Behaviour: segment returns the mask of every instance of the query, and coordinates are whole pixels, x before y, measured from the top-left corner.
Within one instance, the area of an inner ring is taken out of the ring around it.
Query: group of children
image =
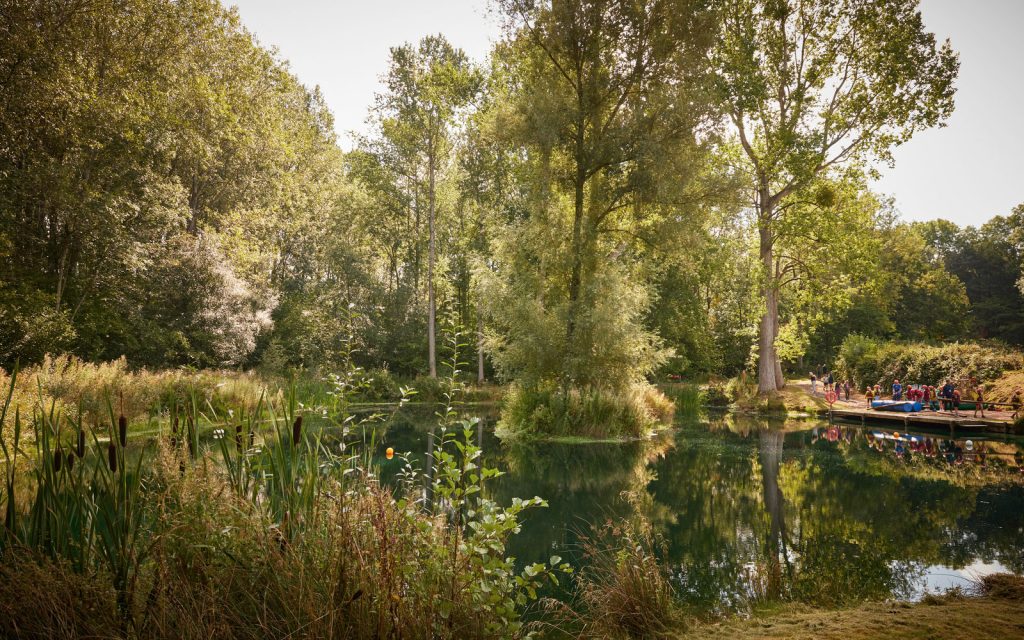
[[[831,373],[827,373],[821,379],[824,396],[831,392],[836,393],[836,398],[844,397],[846,401],[849,401],[852,388],[851,382],[848,380],[842,382],[836,381]],[[811,389],[812,395],[816,395],[817,391],[818,376],[813,372],[810,373]]]
[[[892,387],[892,401],[902,401],[906,395],[906,400],[921,403],[924,408],[934,411],[949,411],[958,417],[962,399],[961,392],[950,381],[946,381],[940,389],[929,385],[913,385],[905,388],[898,380],[894,380]],[[985,418],[986,392],[985,386],[972,379],[971,386],[973,393],[969,401],[973,403],[974,412],[973,417]],[[1021,388],[1016,388],[1010,402],[1013,420],[1017,420],[1023,403]],[[881,398],[883,393],[880,385],[868,386],[865,393],[868,408],[872,407],[873,400]]]

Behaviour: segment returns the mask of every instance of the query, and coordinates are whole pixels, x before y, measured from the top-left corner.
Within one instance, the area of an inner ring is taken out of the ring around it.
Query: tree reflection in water
[[[829,606],[893,596],[910,597],[920,588],[928,566],[963,568],[975,562],[1000,563],[1012,571],[1024,572],[1024,487],[1014,459],[1021,447],[1014,441],[988,443],[984,469],[979,456],[955,466],[923,455],[897,458],[892,446],[879,451],[868,430],[803,422],[773,422],[724,415],[711,420],[681,424],[668,436],[644,442],[572,444],[538,443],[503,446],[485,435],[485,463],[507,471],[491,485],[492,498],[508,503],[512,497],[544,496],[550,508],[531,511],[509,549],[521,563],[540,562],[557,553],[580,567],[579,540],[594,527],[616,518],[645,517],[664,542],[664,563],[681,597],[698,610],[713,612],[743,610],[764,601],[795,600]],[[422,451],[428,431],[391,428],[389,439],[408,437]]]

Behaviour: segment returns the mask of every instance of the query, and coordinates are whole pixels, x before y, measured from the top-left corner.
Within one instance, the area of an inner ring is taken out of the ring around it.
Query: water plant
[[[489,498],[485,483],[499,473],[485,467],[473,434],[479,422],[461,415],[458,376],[459,337],[454,335],[444,406],[438,413],[438,437],[429,480],[407,459],[398,488],[381,486],[375,457],[379,429],[387,429],[388,412],[359,412],[353,400],[363,384],[362,371],[350,361],[329,379],[331,394],[303,398],[294,385],[223,410],[196,389],[170,403],[148,447],[134,437],[108,394],[106,421],[89,423],[89,411],[66,411],[42,391],[28,424],[15,408],[12,439],[0,438],[7,473],[0,501],[6,516],[0,549],[5,568],[0,598],[5,604],[0,634],[6,637],[103,635],[109,637],[241,638],[302,636],[339,638],[425,635],[442,638],[492,638],[529,635],[522,622],[523,609],[536,598],[541,584],[570,569],[557,558],[519,570],[504,549],[524,510],[545,505],[541,498],[517,499],[504,508]],[[49,599],[43,606],[28,599],[41,591],[18,584],[47,574]],[[13,373],[0,416],[7,419],[17,372]]]

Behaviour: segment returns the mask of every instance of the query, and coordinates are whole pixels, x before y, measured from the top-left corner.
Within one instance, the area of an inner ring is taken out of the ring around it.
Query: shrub
[[[402,395],[399,383],[387,369],[376,369],[368,372],[364,388],[362,389],[361,394],[366,400],[373,402],[387,402],[396,401],[402,398]]]
[[[544,436],[563,436],[597,438],[622,437],[636,438],[645,436],[657,424],[670,424],[675,413],[675,404],[656,388],[646,383],[641,383],[621,392],[592,388],[581,390],[573,389],[566,394],[560,388],[528,388],[512,385],[503,397],[501,417],[495,431],[502,439],[517,439]]]
[[[963,386],[973,377],[983,381],[994,381],[1006,371],[1024,368],[1024,354],[1001,346],[972,343],[953,343],[939,346],[917,343],[878,342],[858,335],[850,335],[841,345],[836,366],[840,378],[850,377],[858,387],[879,384],[887,388],[895,378],[910,383],[940,384],[946,379]]]
[[[727,383],[724,390],[728,399],[733,402],[741,402],[748,401],[757,396],[757,384],[754,378],[743,371],[736,377],[730,379]]]
[[[730,398],[726,390],[726,387],[720,384],[712,383],[707,385],[703,392],[705,406],[719,408],[724,408],[729,406],[731,402]]]
[[[448,380],[441,378],[437,378],[426,376],[419,376],[413,381],[412,386],[416,393],[414,400],[422,402],[433,403],[442,403],[446,400],[445,396],[449,391],[451,386]]]
[[[655,556],[655,548],[659,541],[655,537],[648,522],[639,518],[606,525],[595,538],[584,542],[582,549],[590,562],[587,569],[581,572],[577,586],[577,596],[584,609],[580,620],[582,628],[581,638],[663,638],[676,637],[685,625],[684,613],[673,588]]]

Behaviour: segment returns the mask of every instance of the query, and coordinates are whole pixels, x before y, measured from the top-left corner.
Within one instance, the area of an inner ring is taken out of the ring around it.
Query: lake
[[[1020,467],[1023,442],[1010,438],[948,439],[941,434],[917,432],[893,437],[893,430],[807,421],[772,421],[726,415],[678,420],[671,430],[648,441],[619,443],[537,443],[504,445],[492,434],[495,408],[477,407],[469,410],[484,417],[478,436],[482,438],[485,463],[506,473],[489,484],[490,496],[505,505],[514,497],[543,496],[550,507],[526,512],[521,533],[513,538],[509,551],[521,563],[544,562],[557,554],[582,569],[587,565],[579,543],[607,521],[643,517],[658,538],[657,553],[677,590],[693,609],[710,614],[743,611],[765,601],[794,600],[827,606],[890,598],[916,600],[926,592],[971,586],[971,579],[994,571],[1024,572],[1024,489]],[[404,408],[381,430],[379,452],[388,446],[410,455],[418,467],[426,469],[433,423],[430,412]],[[390,462],[379,456],[383,479],[390,482],[401,465],[397,457]]]

